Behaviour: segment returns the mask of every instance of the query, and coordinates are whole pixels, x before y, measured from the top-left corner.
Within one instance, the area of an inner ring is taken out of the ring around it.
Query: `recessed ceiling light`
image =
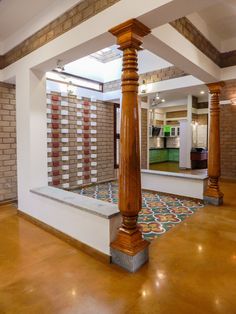
[[[61,72],[65,71],[64,64],[63,66],[62,60],[57,60],[57,65],[55,69],[55,71],[60,72]]]
[[[160,101],[164,103],[165,101],[165,99],[163,99]]]
[[[200,91],[201,96],[202,95],[205,94],[205,91]]]
[[[156,100],[160,100],[160,97],[158,93],[156,95]]]

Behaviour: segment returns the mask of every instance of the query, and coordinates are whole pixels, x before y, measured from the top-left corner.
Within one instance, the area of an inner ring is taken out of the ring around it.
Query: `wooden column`
[[[209,138],[209,142],[208,165],[208,176],[209,176],[207,189],[205,193],[205,200],[210,203],[214,205],[218,205],[222,204],[223,200],[223,194],[220,190],[219,186],[220,168],[220,126],[219,119],[220,111],[219,102],[219,98],[221,90],[224,85],[224,82],[217,82],[215,83],[207,84],[209,91],[211,97],[209,106],[210,108],[210,119]]]
[[[137,50],[141,50],[142,38],[151,32],[145,25],[134,19],[133,19],[109,30],[113,35],[117,37],[117,43],[120,47],[118,48],[123,51],[122,98],[121,121],[120,144],[119,179],[119,208],[122,215],[122,225],[119,230],[117,238],[111,245],[112,248],[120,251],[128,255],[133,256],[144,249],[148,246],[148,242],[143,240],[141,232],[137,224],[138,214],[141,208],[142,203],[141,186],[140,155],[139,121],[138,100],[138,83],[139,77],[137,73],[138,69],[137,56]]]

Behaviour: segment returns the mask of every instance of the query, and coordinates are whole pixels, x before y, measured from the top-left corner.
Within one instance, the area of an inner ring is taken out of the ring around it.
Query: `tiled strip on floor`
[[[201,201],[188,199],[179,198],[175,196],[163,195],[154,192],[142,191],[142,208],[139,214],[138,222],[141,227],[144,238],[149,241],[154,239],[169,230],[177,224],[182,222],[185,218],[191,215],[199,208],[204,206]],[[117,204],[118,202],[118,182],[108,182],[103,184],[92,185],[73,191],[85,196]]]

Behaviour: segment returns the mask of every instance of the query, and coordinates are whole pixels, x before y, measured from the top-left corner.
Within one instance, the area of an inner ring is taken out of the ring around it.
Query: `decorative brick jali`
[[[15,87],[14,85],[2,83],[0,81],[0,202],[12,199],[16,199],[17,195],[17,191],[16,162],[16,120],[15,113],[16,115],[15,102]]]
[[[64,93],[56,93],[52,92],[47,95],[48,135],[48,168],[49,184],[55,186],[71,189],[81,185],[86,185],[100,181],[115,179],[114,160],[113,128],[114,124],[113,117],[113,104],[100,102],[92,102],[86,98],[81,99]]]

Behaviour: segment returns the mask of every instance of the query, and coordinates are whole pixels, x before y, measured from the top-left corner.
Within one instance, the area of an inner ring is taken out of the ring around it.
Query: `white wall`
[[[166,193],[195,198],[199,199],[203,199],[204,193],[206,187],[207,181],[207,176],[203,175],[196,175],[182,174],[166,172],[150,170],[141,170],[142,184],[142,188],[144,189]]]

